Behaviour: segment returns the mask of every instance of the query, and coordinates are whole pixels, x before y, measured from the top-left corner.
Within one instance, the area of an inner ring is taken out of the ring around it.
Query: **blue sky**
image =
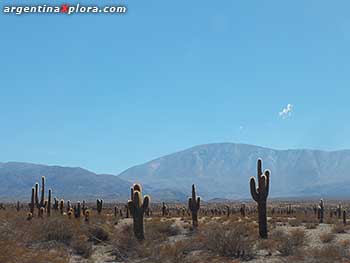
[[[240,142],[282,149],[293,148],[341,149],[350,148],[349,100],[350,96],[350,29],[350,1],[242,1],[223,0],[217,3],[210,1],[144,1],[126,0],[122,1],[81,1],[101,5],[123,3],[129,8],[126,15],[21,15],[0,15],[1,48],[0,71],[0,109],[1,115],[0,138],[0,160],[81,166],[97,172],[118,173],[131,166],[154,158],[199,144],[218,142]],[[290,115],[284,118],[278,114],[289,104],[293,105]],[[2,6],[21,2],[2,0]],[[62,4],[55,0],[47,0],[46,4]],[[20,3],[32,4],[39,1],[24,0]]]

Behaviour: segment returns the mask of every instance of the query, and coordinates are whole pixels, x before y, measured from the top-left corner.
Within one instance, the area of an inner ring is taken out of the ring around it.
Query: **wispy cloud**
[[[293,109],[293,105],[291,104],[287,104],[287,106],[286,107],[282,109],[283,110],[279,112],[279,116],[283,119],[285,119],[289,118],[292,114]]]

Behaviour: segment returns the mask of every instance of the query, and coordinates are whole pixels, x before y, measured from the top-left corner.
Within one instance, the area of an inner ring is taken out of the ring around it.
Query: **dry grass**
[[[328,243],[332,242],[335,238],[335,234],[331,233],[321,233],[319,237],[322,243]]]
[[[300,252],[305,243],[306,237],[305,231],[302,229],[298,228],[292,230],[288,232],[281,230],[276,230],[272,233],[271,238],[271,239],[275,241],[277,251],[279,251],[283,256],[287,256],[294,255]]]
[[[220,255],[224,256],[228,256],[238,258],[248,259],[253,257],[253,248],[255,243],[257,239],[257,232],[255,227],[253,224],[245,222],[230,222],[226,224],[221,224],[213,222],[205,226],[205,231],[202,233],[205,237],[204,241],[207,248],[211,251]]]
[[[232,214],[229,218],[225,215],[212,217],[199,218],[199,229],[193,232],[190,217],[163,218],[158,215],[145,219],[145,240],[140,242],[134,238],[131,220],[113,216],[112,208],[107,208],[98,216],[93,209],[89,222],[85,222],[83,218],[79,219],[71,218],[54,213],[50,218],[45,217],[41,219],[36,217],[30,221],[26,221],[26,211],[15,212],[12,208],[0,211],[0,263],[69,263],[73,255],[78,261],[87,262],[96,262],[96,258],[107,252],[110,258],[116,258],[118,262],[129,262],[164,263],[180,262],[189,263],[210,262],[231,263],[256,258],[258,262],[269,262],[270,258],[274,262],[339,262],[345,259],[350,259],[350,240],[345,239],[348,227],[341,224],[338,220],[324,218],[326,223],[339,222],[334,225],[321,225],[318,229],[305,231],[313,237],[307,245],[304,228],[315,229],[318,225],[317,220],[312,213],[305,214],[299,211],[292,215],[276,214],[269,219],[269,239],[259,240],[258,235],[257,214],[247,213],[247,218],[240,218],[239,213]],[[318,234],[321,242],[317,240]],[[328,234],[330,226],[332,230]]]
[[[347,230],[346,226],[345,226],[342,224],[338,224],[340,223],[336,224],[335,224],[332,229],[332,232],[336,234],[339,234],[346,233],[346,228]]]

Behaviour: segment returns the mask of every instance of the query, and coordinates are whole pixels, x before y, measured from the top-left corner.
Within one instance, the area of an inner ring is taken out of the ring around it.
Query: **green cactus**
[[[81,214],[81,205],[80,201],[78,201],[76,206],[74,206],[74,214],[75,218],[80,218]]]
[[[162,215],[163,217],[167,215],[167,209],[168,209],[165,203],[163,201],[162,203]]]
[[[188,207],[191,212],[192,222],[193,227],[195,230],[198,226],[198,212],[200,208],[200,197],[196,197],[195,185],[193,183],[192,188],[192,197],[188,199]]]
[[[32,216],[34,215],[35,201],[35,189],[33,186],[31,196],[30,211],[30,212]]]
[[[250,180],[250,190],[252,197],[257,203],[258,204],[259,232],[260,237],[264,239],[268,237],[267,228],[267,222],[266,203],[269,191],[269,188],[270,174],[269,170],[262,171],[262,160],[258,159],[257,165],[257,169],[258,187],[256,187],[256,183],[254,178],[253,176]]]
[[[66,207],[66,211],[67,213],[71,211],[72,206],[71,205],[71,201],[69,200],[68,199]]]
[[[64,211],[64,200],[62,199],[61,198],[59,206],[60,214],[63,215]]]
[[[323,223],[324,221],[324,203],[323,199],[321,199],[318,206],[318,218],[320,223]]]
[[[82,212],[84,216],[85,214],[85,212],[87,209],[85,200],[83,200],[82,207]]]
[[[50,216],[51,214],[51,207],[52,203],[51,205],[52,199],[51,201],[52,197],[52,191],[53,190],[49,189],[48,194],[48,198],[46,207],[47,209],[47,216]]]
[[[103,207],[103,200],[102,199],[98,199],[96,200],[97,210],[98,214],[101,214]]]
[[[339,204],[337,210],[337,215],[338,219],[340,219],[342,214],[342,207],[340,203]]]
[[[240,211],[241,216],[244,217],[245,217],[245,210],[246,212],[245,204],[241,204]]]
[[[59,207],[59,202],[57,198],[55,196],[54,200],[53,207],[52,205],[53,210],[58,211]]]
[[[144,214],[147,209],[149,206],[150,201],[150,197],[146,195],[142,201],[142,189],[140,184],[134,184],[132,188],[131,189],[131,200],[128,201],[128,209],[130,212],[133,218],[133,226],[135,237],[139,240],[143,240],[144,238]]]
[[[343,224],[346,225],[347,224],[346,219],[346,210],[343,210]]]
[[[226,209],[226,213],[227,217],[230,217],[230,208],[227,204],[225,207]]]
[[[41,192],[40,207],[44,207],[45,209],[45,178],[46,177],[42,176]]]

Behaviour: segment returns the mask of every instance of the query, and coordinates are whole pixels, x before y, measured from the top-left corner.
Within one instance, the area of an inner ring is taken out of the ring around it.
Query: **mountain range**
[[[305,149],[285,150],[276,150],[252,145],[229,143],[216,143],[196,146],[186,150],[174,153],[128,169],[117,176],[108,174],[96,174],[85,169],[14,162],[0,163],[0,201],[29,200],[31,188],[44,175],[47,180],[46,186],[53,189],[54,197],[75,200],[92,200],[99,199],[124,201],[129,197],[131,182],[141,182],[144,186],[144,192],[150,194],[153,200],[185,200],[190,193],[192,183],[196,184],[198,193],[206,200],[217,198],[224,199],[242,199],[249,198],[249,178],[256,175],[256,163],[258,158],[263,158],[263,167],[271,171],[270,197],[335,197],[346,198],[350,197],[349,185],[350,181],[350,150],[332,151],[309,150]]]

